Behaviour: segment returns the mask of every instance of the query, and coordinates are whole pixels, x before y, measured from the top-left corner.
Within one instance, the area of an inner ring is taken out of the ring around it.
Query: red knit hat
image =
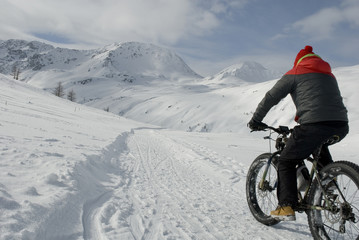
[[[309,45],[305,46],[305,48],[300,50],[296,57],[295,61],[294,62],[294,66],[296,66],[298,61],[304,56],[308,54],[313,54],[313,50],[312,46],[307,46]]]

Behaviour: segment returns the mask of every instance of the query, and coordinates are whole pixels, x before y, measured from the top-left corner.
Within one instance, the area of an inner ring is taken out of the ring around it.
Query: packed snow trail
[[[245,196],[245,180],[248,167],[233,158],[221,154],[199,143],[204,139],[186,137],[186,133],[172,132],[163,129],[133,129],[131,133],[125,133],[119,136],[116,141],[106,148],[100,156],[88,156],[88,160],[76,168],[74,172],[78,179],[78,192],[65,199],[66,206],[59,208],[46,220],[46,224],[41,225],[41,230],[36,235],[35,239],[166,239],[287,239],[306,239],[311,238],[304,215],[295,223],[283,223],[273,227],[264,226],[254,220],[248,209]],[[82,219],[78,224],[74,219]],[[77,206],[81,211],[76,210]]]

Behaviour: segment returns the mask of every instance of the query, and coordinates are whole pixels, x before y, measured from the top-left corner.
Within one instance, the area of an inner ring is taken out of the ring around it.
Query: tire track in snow
[[[138,169],[138,163],[131,161],[128,153],[127,144],[128,136],[132,133],[126,133],[117,137],[117,140],[106,149],[101,157],[102,161],[100,162],[104,163],[106,171],[102,174],[107,176],[106,181],[101,183],[107,191],[96,198],[96,199],[87,201],[83,207],[83,211],[82,220],[84,231],[83,233],[84,239],[138,239],[136,236],[136,229],[132,229],[128,221],[129,217],[133,215],[133,202],[132,197],[128,195],[132,182],[132,173]],[[100,176],[98,180],[102,180]]]
[[[111,194],[114,194],[111,192],[105,192],[93,200],[90,200],[86,202],[83,206],[82,223],[83,227],[83,238],[86,239],[102,239],[102,235],[101,231],[98,231],[102,228],[98,225],[97,226],[98,221],[95,222],[94,220],[98,214],[99,208],[106,202],[110,199]]]
[[[162,131],[142,130],[129,137],[128,145],[134,158],[141,162],[136,185],[131,186],[131,191],[138,193],[136,212],[142,213],[140,219],[146,226],[141,239],[151,239],[150,236],[155,236],[159,239],[183,239],[246,239],[256,237],[260,239],[300,239],[304,236],[297,233],[303,232],[305,238],[309,236],[306,224],[298,223],[288,223],[274,227],[267,227],[255,221],[248,210],[245,193],[245,184],[246,172],[243,165],[239,163],[234,164],[233,159],[224,157],[205,147],[187,142],[181,142]],[[162,234],[155,229],[159,225],[165,230]],[[293,237],[292,229],[296,230]],[[137,206],[146,206],[141,208]]]
[[[54,203],[38,225],[39,227],[32,233],[26,233],[26,239],[82,239],[94,239],[98,240],[103,239],[119,239],[119,236],[124,237],[120,239],[135,239],[132,234],[127,222],[128,217],[132,215],[132,200],[126,195],[128,187],[131,185],[131,172],[136,166],[132,166],[130,161],[122,161],[128,154],[126,146],[126,141],[129,133],[124,133],[98,155],[87,156],[87,160],[77,164],[71,173],[71,186],[64,185],[63,188],[67,188],[68,193],[61,199]]]
[[[142,170],[146,179],[143,179],[142,183],[146,185],[141,187],[147,190],[147,196],[140,199],[146,207],[151,205],[146,198],[154,199],[154,205],[151,206],[153,215],[147,225],[152,227],[146,229],[142,239],[154,239],[153,236],[159,237],[162,233],[156,232],[156,225],[159,224],[158,219],[160,219],[167,229],[161,236],[173,234],[180,236],[185,239],[217,239],[211,234],[205,233],[204,231],[194,234],[203,228],[203,224],[200,224],[196,218],[190,217],[187,214],[195,209],[188,210],[189,203],[187,198],[183,196],[186,194],[181,188],[174,189],[167,186],[170,183],[178,182],[174,186],[184,186],[184,188],[189,188],[189,185],[180,177],[173,164],[173,160],[171,148],[173,147],[170,142],[163,143],[163,137],[156,136],[155,132],[151,131],[149,132],[136,132],[132,139],[137,150],[137,157],[141,163]],[[209,229],[215,229],[214,225],[206,228]],[[186,213],[175,213],[179,211],[183,211]],[[137,189],[140,185],[134,187]],[[194,230],[189,232],[188,229]],[[130,151],[135,155],[134,151]],[[138,209],[139,213],[142,210]],[[151,238],[147,236],[152,236]]]
[[[148,180],[140,181],[148,185],[142,188],[150,192],[151,188],[153,192],[148,194],[151,198],[155,198],[157,203],[163,203],[163,207],[159,204],[151,206],[157,214],[162,213],[162,221],[174,232],[183,234],[181,238],[196,239],[235,239],[235,236],[230,233],[224,233],[222,228],[228,228],[235,212],[237,216],[244,214],[234,203],[238,201],[238,195],[232,192],[231,188],[225,188],[222,183],[226,181],[229,185],[228,174],[217,173],[218,167],[213,165],[212,161],[207,161],[209,157],[199,155],[191,149],[177,143],[165,136],[153,131],[136,131],[136,134],[130,138],[129,143],[133,141],[138,152],[136,158],[140,159],[143,170]],[[131,154],[136,154],[133,147],[131,147]],[[144,196],[140,201],[147,202]],[[238,226],[232,228],[238,230]],[[142,205],[149,205],[149,203]]]
[[[158,239],[172,240],[177,239],[246,239],[250,238],[261,239],[298,239],[309,236],[302,226],[297,227],[299,231],[303,231],[303,235],[291,234],[291,227],[278,227],[274,230],[255,221],[249,213],[246,203],[244,189],[245,172],[230,170],[234,166],[231,159],[224,159],[214,151],[198,144],[194,144],[173,138],[166,131],[146,129],[138,129],[121,135],[98,156],[89,156],[87,161],[76,168],[73,174],[77,182],[77,191],[69,195],[62,208],[57,208],[35,236],[39,239],[77,239],[82,235],[85,240],[98,239],[124,239],[135,240]],[[80,219],[79,224],[73,219]],[[74,226],[69,229],[70,224]]]

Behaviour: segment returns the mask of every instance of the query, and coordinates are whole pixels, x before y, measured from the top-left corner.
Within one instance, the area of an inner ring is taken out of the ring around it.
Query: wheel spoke
[[[328,183],[327,187],[328,189],[326,198],[325,199],[323,193],[316,184],[310,192],[310,200],[313,205],[320,205],[326,208],[328,210],[312,210],[308,216],[309,224],[314,238],[322,238],[323,235],[327,239],[359,239],[359,188],[358,190],[359,180],[357,174],[359,167],[351,163],[343,162],[336,162],[323,169],[323,176],[329,177],[335,179],[337,187],[330,186],[331,181],[327,181]]]

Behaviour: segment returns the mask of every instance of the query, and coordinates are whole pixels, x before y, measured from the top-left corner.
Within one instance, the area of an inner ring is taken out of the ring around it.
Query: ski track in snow
[[[28,235],[29,239],[165,239],[169,240],[178,239],[302,239],[311,238],[307,225],[305,217],[299,217],[298,221],[293,223],[282,223],[273,227],[267,227],[255,221],[248,209],[245,196],[245,180],[248,167],[199,144],[173,138],[166,132],[159,129],[133,129],[130,133],[122,134],[98,156],[88,156],[86,161],[78,165],[73,173],[77,178],[77,190],[67,196],[62,207],[55,208],[54,212],[49,214],[37,233]]]

